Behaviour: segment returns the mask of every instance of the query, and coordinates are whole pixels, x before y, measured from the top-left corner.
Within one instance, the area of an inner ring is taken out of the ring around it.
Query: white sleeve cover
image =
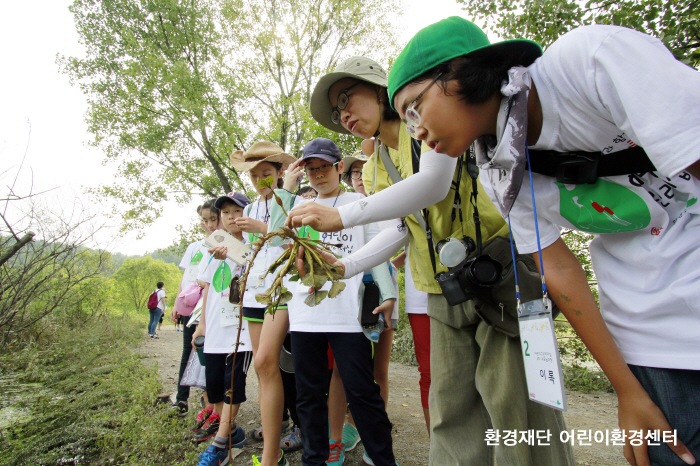
[[[339,207],[338,212],[345,228],[407,216],[443,200],[449,192],[458,159],[431,151],[421,154],[419,172],[367,198]]]
[[[384,263],[390,259],[400,248],[404,246],[408,237],[408,230],[405,226],[402,221],[396,219],[394,227],[386,228],[381,231],[368,242],[364,246],[354,253],[342,258],[341,262],[345,265],[345,278],[348,278]],[[376,194],[371,197],[378,196]]]

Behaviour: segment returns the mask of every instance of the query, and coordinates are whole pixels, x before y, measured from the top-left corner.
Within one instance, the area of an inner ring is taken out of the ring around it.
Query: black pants
[[[292,332],[293,359],[297,386],[297,409],[301,424],[303,450],[302,461],[303,466],[324,466],[329,457],[328,412],[326,397],[328,382],[328,360],[327,349],[330,344],[341,377],[351,413],[368,454],[376,466],[395,466],[395,460],[392,449],[391,427],[380,392],[379,386],[374,380],[371,342],[361,333],[324,333]]]
[[[188,327],[187,325],[191,316],[182,316],[182,322],[184,326],[183,331],[183,346],[178,381],[178,389],[176,397],[176,402],[182,401],[187,403],[190,393],[190,387],[181,385],[180,383],[184,373],[192,350],[191,343],[192,337],[196,329],[195,325]]]
[[[296,379],[294,373],[288,373],[280,369],[283,384],[284,396],[284,405],[283,420],[286,421],[290,416],[295,426],[300,426],[300,422],[298,416],[296,406]],[[292,352],[291,345],[291,335],[288,333],[285,339],[283,345],[290,353]]]

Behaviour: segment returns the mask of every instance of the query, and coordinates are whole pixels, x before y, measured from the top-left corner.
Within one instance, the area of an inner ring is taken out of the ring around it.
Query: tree
[[[168,293],[168,305],[173,306],[182,273],[176,265],[147,256],[140,258],[131,258],[126,260],[113,276],[115,281],[117,291],[124,306],[124,316],[126,316],[130,307],[138,311],[145,310],[149,296],[155,290],[157,282],[162,281]]]
[[[104,149],[107,162],[118,162],[117,183],[94,191],[100,196],[124,202],[130,208],[122,214],[125,229],[143,228],[157,217],[162,202],[172,197],[184,204],[194,195],[213,197],[232,190],[246,190],[246,181],[228,164],[232,150],[243,150],[258,139],[272,140],[294,155],[307,140],[322,135],[332,138],[351,152],[357,141],[322,128],[311,119],[307,104],[317,77],[354,52],[382,58],[396,53],[391,26],[385,16],[398,10],[394,0],[75,0],[71,8],[80,38],[86,47],[86,58],[58,57],[59,65],[88,96],[87,118],[94,145]]]
[[[111,270],[110,253],[99,251],[92,251],[87,248],[97,230],[93,225],[94,218],[76,203],[66,209],[54,200],[50,206],[42,203],[41,192],[37,193],[30,188],[26,193],[17,193],[17,182],[24,165],[24,158],[0,198],[5,203],[0,213],[0,328],[0,345],[33,334],[37,338],[52,321],[68,329],[83,322],[89,317],[106,311],[107,296],[103,293],[103,276]],[[0,179],[11,174],[9,170],[0,174]]]
[[[660,38],[678,59],[689,65],[697,68],[700,63],[700,2],[696,0],[626,0],[621,1],[599,0],[515,0],[456,0],[464,5],[465,9],[478,20],[485,20],[485,27],[494,31],[506,38],[524,37],[538,42],[545,47],[555,41],[559,36],[576,27],[589,24],[611,24],[629,27]]]

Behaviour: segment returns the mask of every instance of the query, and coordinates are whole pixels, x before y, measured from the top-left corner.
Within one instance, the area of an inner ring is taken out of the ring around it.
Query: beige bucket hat
[[[345,134],[352,134],[341,126],[333,123],[331,119],[331,114],[333,107],[328,97],[328,92],[331,86],[340,79],[347,78],[352,78],[385,87],[387,87],[387,73],[381,65],[375,61],[365,57],[355,56],[346,60],[342,63],[332,72],[327,74],[320,78],[314,89],[310,102],[310,110],[313,118],[323,126],[335,132]]]
[[[352,183],[350,175],[351,168],[354,163],[358,161],[366,162],[370,160],[370,157],[366,155],[361,151],[357,151],[350,156],[348,156],[343,158],[344,163],[344,167],[343,172],[341,178],[344,182],[350,186],[352,186]]]
[[[291,155],[285,153],[281,147],[269,141],[260,141],[252,145],[247,151],[237,150],[232,153],[230,159],[232,167],[236,170],[241,171],[249,171],[262,162],[272,162],[281,163],[286,167],[297,159]]]

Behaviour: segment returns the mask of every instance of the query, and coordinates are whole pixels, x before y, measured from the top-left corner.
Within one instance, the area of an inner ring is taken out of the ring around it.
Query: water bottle
[[[361,288],[361,306],[358,318],[364,333],[367,338],[374,343],[378,342],[380,333],[384,330],[385,326],[384,317],[382,313],[376,314],[372,313],[380,305],[380,293],[378,287],[371,278],[371,274],[370,273],[366,280],[363,280],[363,285]]]
[[[205,336],[198,336],[194,341],[194,346],[195,346],[200,365],[205,366],[205,357],[203,352],[203,348],[205,339]]]
[[[374,343],[378,343],[381,333],[385,327],[385,322],[384,318],[383,313],[377,314],[378,318],[376,324],[372,326],[363,326],[363,333],[368,339]]]

